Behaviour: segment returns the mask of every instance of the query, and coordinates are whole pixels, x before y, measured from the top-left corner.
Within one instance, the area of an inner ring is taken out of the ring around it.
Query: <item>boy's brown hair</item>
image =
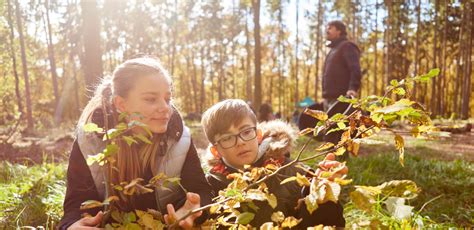
[[[256,116],[250,107],[245,101],[238,99],[227,99],[216,104],[212,106],[204,112],[201,122],[205,133],[207,138],[211,143],[215,143],[215,136],[223,133],[230,129],[231,125],[237,125],[241,122],[248,117],[256,124],[257,122]]]

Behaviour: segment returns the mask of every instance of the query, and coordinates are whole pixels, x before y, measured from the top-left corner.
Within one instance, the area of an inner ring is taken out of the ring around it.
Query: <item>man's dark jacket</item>
[[[344,36],[338,39],[333,41],[327,46],[331,48],[329,53],[327,54],[323,69],[322,86],[323,98],[328,99],[336,99],[341,95],[345,95],[348,90],[352,90],[357,91],[360,87],[361,77],[361,73],[359,60],[360,56],[360,50],[355,44],[347,40],[348,39]]]

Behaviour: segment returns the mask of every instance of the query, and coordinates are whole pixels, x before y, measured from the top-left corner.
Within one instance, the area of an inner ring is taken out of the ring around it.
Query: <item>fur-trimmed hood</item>
[[[258,157],[256,162],[266,162],[269,160],[284,161],[286,157],[292,151],[297,137],[297,133],[296,129],[286,122],[281,120],[273,120],[267,122],[259,123],[256,127],[262,131],[262,140],[259,144],[259,150]],[[208,148],[206,155],[207,164],[212,171],[219,172],[223,172],[228,166],[224,164],[221,158],[214,156]]]

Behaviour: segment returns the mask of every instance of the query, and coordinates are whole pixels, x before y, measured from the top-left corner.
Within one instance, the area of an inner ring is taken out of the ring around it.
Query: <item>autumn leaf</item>
[[[312,132],[314,132],[314,128],[306,128],[302,130],[298,133],[300,134],[298,135],[303,136]]]
[[[236,223],[240,224],[245,225],[249,224],[254,218],[255,214],[250,212],[244,212],[237,216]]]
[[[312,214],[318,207],[318,202],[317,204],[318,197],[316,193],[311,193],[304,198],[304,199],[306,206],[307,209],[310,214]]]
[[[394,138],[396,147],[399,151],[399,160],[401,165],[404,166],[404,141],[403,137],[397,134],[396,134]]]
[[[81,204],[80,209],[81,210],[89,209],[93,208],[102,207],[104,204],[102,202],[94,200],[88,200],[86,201],[85,201]]]
[[[271,217],[271,220],[277,223],[279,223],[283,221],[285,217],[283,213],[280,211],[276,212],[274,212]]]
[[[352,179],[345,179],[339,178],[335,178],[334,181],[335,182],[343,186],[352,183]]]
[[[286,218],[282,221],[281,227],[286,228],[291,228],[299,224],[299,221],[300,223],[302,219],[297,219],[294,217],[290,216]]]
[[[344,154],[346,150],[346,148],[345,147],[341,147],[337,149],[334,153],[336,156],[340,156]]]
[[[297,179],[294,175],[293,177],[290,177],[285,179],[281,182],[279,183],[282,185],[289,182],[294,181]]]
[[[249,189],[245,195],[246,198],[252,200],[257,200],[262,201],[266,200],[266,196],[265,193],[259,190],[255,189]]]
[[[326,121],[328,118],[328,114],[323,111],[318,110],[314,110],[306,108],[304,111],[304,113],[313,117],[321,121]]]
[[[301,186],[310,186],[310,182],[306,176],[302,175],[299,173],[297,173],[296,180],[297,183]]]
[[[421,190],[416,184],[416,183],[410,180],[392,180],[394,181],[385,182],[377,187],[384,195],[389,196],[401,197],[409,199],[415,198],[419,193]]]
[[[324,151],[329,149],[333,147],[334,145],[334,144],[330,142],[326,142],[328,143],[325,143],[321,145],[317,148],[314,150],[319,151]]]
[[[277,199],[275,195],[273,194],[266,194],[266,197],[267,201],[272,208],[276,208],[277,204]]]

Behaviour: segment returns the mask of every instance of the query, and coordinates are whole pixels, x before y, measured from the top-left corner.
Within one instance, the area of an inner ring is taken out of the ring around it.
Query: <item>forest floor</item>
[[[381,132],[369,138],[362,144],[358,157],[351,157],[347,163],[350,170],[348,177],[355,181],[344,188],[341,198],[345,208],[345,215],[349,226],[362,226],[376,219],[388,224],[394,220],[383,215],[368,214],[356,209],[348,198],[349,192],[353,190],[355,185],[377,185],[386,181],[407,179],[415,181],[422,191],[418,198],[409,202],[418,210],[427,203],[421,214],[424,227],[428,227],[430,223],[441,223],[433,227],[459,226],[470,227],[474,226],[474,171],[474,131],[435,139],[413,138],[407,131],[399,130],[405,140],[405,164],[403,168],[398,161],[398,151],[395,147],[393,137],[390,132]],[[54,226],[62,215],[62,202],[64,198],[65,176],[68,154],[74,140],[72,131],[56,130],[42,133],[42,137],[32,137],[26,138],[15,135],[0,134],[0,194],[0,210],[6,210],[0,217],[0,226],[39,226]],[[204,153],[208,143],[202,130],[198,123],[189,123],[194,141],[200,155]],[[303,154],[307,156],[322,142],[311,143]],[[298,138],[296,149],[300,148],[307,137]],[[322,159],[316,159],[308,165],[313,164]],[[392,227],[399,225],[387,225]],[[437,200],[429,203],[433,199]]]

